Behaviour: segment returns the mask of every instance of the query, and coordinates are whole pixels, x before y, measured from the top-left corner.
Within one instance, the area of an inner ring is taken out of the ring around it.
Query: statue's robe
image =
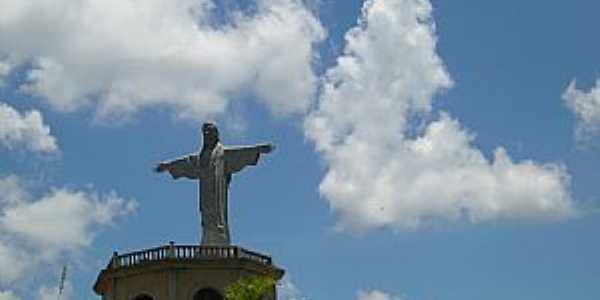
[[[219,141],[213,149],[203,149],[198,153],[192,154],[166,163],[166,168],[174,179],[185,177],[191,179],[199,179],[200,196],[199,203],[203,228],[201,241],[202,245],[230,245],[230,237],[228,223],[228,187],[232,174],[238,172],[248,165],[256,165],[260,155],[259,148],[266,145],[231,147],[225,147]]]

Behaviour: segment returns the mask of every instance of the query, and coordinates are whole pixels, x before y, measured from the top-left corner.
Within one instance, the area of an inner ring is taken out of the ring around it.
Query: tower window
[[[139,295],[132,299],[137,300],[154,300],[154,298],[147,294],[141,294]]]
[[[223,295],[222,297],[220,293],[213,289],[207,288],[198,291],[195,295],[193,299],[194,300],[223,300]]]

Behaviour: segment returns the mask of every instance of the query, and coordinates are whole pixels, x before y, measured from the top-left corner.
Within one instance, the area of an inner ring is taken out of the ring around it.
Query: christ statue
[[[184,177],[190,179],[199,180],[199,207],[201,215],[202,232],[201,245],[230,245],[230,237],[228,225],[228,187],[233,174],[242,170],[245,166],[257,164],[260,154],[269,153],[275,148],[273,144],[261,144],[250,146],[240,146],[232,147],[223,145],[220,141],[217,127],[211,123],[206,123],[202,125],[203,145],[199,152],[170,161],[158,163],[154,171],[159,172],[168,171],[174,179]]]

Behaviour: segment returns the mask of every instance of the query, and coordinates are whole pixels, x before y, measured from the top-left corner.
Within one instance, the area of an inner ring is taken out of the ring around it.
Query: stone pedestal
[[[235,246],[183,246],[171,244],[170,245],[121,255],[115,253],[107,266],[99,275],[93,290],[105,300],[222,300],[224,296],[224,291],[227,286],[244,277],[256,275],[266,275],[279,280],[285,272],[273,265],[270,257]],[[272,291],[264,300],[276,300],[276,289],[274,285]]]

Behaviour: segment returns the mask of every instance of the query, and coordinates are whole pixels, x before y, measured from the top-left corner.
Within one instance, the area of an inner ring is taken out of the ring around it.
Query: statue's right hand
[[[154,169],[155,172],[159,173],[165,171],[167,169],[167,165],[168,164],[160,162],[162,163],[158,163],[156,167]]]

